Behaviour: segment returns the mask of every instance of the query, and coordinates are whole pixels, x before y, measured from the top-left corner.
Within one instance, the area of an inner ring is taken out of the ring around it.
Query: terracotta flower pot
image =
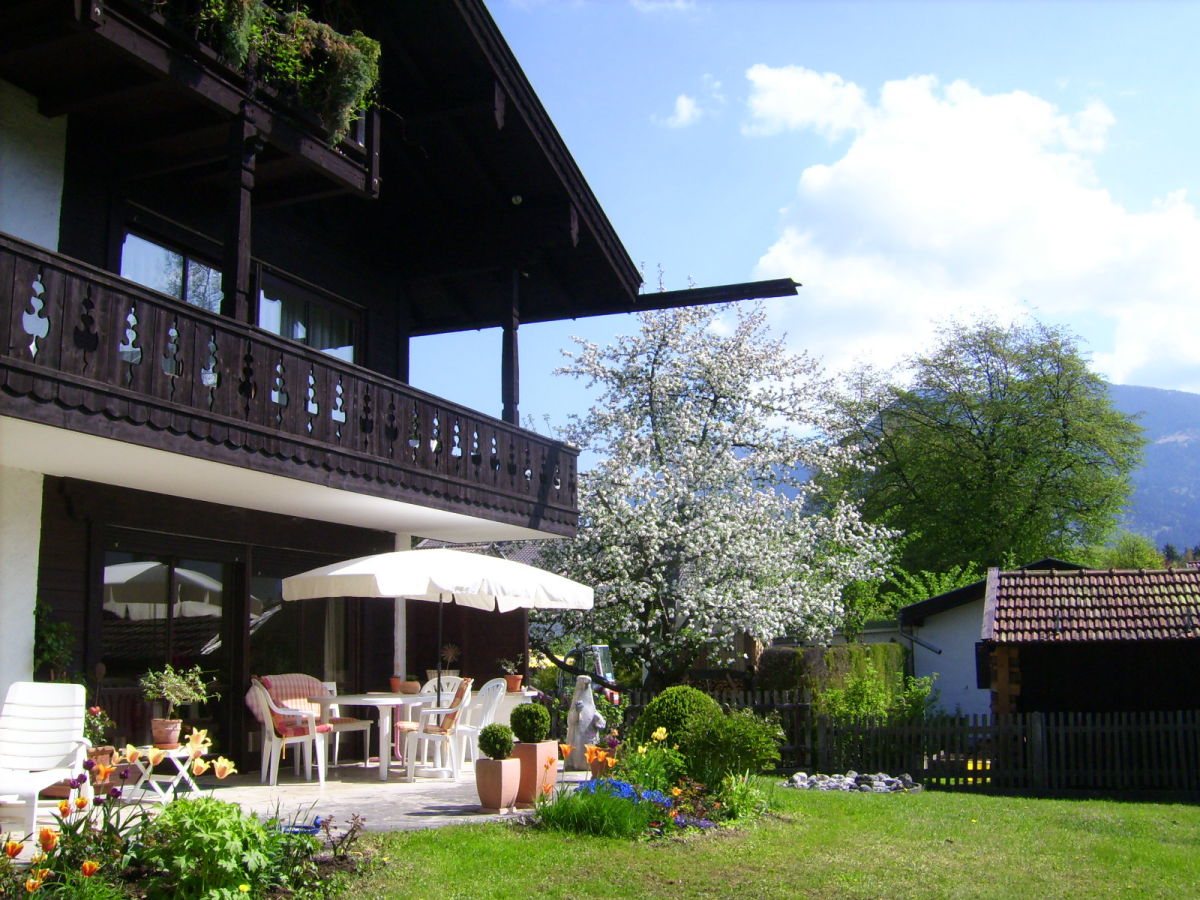
[[[87,757],[98,765],[102,764],[108,766],[115,765],[117,754],[116,748],[110,744],[87,748]],[[42,790],[40,794],[42,798],[60,799],[69,797],[71,789],[67,781],[63,781]],[[97,770],[93,768],[90,775],[91,782],[96,795],[105,793],[115,784],[112,775],[102,781],[97,776]]]
[[[180,746],[179,739],[182,726],[182,719],[171,719],[153,718],[151,722],[152,740],[155,747],[162,749],[175,749]]]
[[[523,679],[523,675],[517,674],[513,675],[505,674],[504,677],[506,681],[506,688],[507,692],[517,692],[521,690]]]
[[[476,784],[482,810],[486,812],[506,812],[514,806],[521,777],[521,762],[514,757],[500,760],[486,759],[478,759],[475,764]]]
[[[557,779],[558,744],[554,741],[542,741],[526,743],[520,742],[514,745],[513,757],[519,760],[521,768],[519,785],[516,797],[516,807],[527,808],[534,806],[537,799],[543,795],[547,785],[553,787]]]

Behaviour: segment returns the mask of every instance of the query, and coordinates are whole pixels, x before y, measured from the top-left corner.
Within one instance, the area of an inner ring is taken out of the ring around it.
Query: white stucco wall
[[[65,116],[49,119],[38,114],[36,98],[0,79],[0,230],[52,250],[58,249],[67,123]]]
[[[913,649],[914,674],[920,677],[936,673],[935,687],[939,692],[939,706],[949,712],[958,711],[967,714],[985,714],[990,712],[990,690],[976,688],[975,646],[980,638],[984,603],[982,599],[931,616],[921,625],[912,629],[913,634],[942,651],[939,655],[914,642]]]
[[[0,637],[0,698],[11,682],[31,679],[34,641],[34,608],[37,591],[39,549],[41,528],[42,474],[0,466]]]

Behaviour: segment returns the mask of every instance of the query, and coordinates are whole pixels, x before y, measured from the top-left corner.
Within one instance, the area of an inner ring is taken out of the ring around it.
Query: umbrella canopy
[[[370,597],[414,599],[457,604],[483,610],[506,612],[521,608],[540,609],[583,610],[593,608],[593,588],[535,567],[491,556],[449,549],[429,549],[383,553],[331,564],[283,579],[283,597],[284,601],[337,597]]]
[[[566,578],[529,565],[481,554],[441,548],[382,553],[328,565],[282,579],[284,601],[340,597],[373,597],[424,600],[439,603],[437,643],[441,646],[443,604],[450,603],[488,611],[508,612],[520,608],[535,609],[585,610],[593,607],[593,589]],[[439,704],[441,696],[441,662],[439,656],[437,693]]]

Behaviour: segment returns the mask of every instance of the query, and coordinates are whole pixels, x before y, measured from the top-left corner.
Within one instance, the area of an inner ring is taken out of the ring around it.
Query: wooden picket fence
[[[1200,710],[1093,713],[1067,712],[932,717],[922,722],[898,724],[869,719],[841,724],[813,715],[806,697],[798,691],[719,691],[709,695],[728,708],[750,708],[761,714],[773,711],[779,715],[785,736],[779,770],[835,773],[844,771],[906,773],[930,789],[969,791],[1008,790],[1033,791],[1145,789],[1200,792]],[[654,695],[648,691],[625,694],[626,723],[631,723]]]

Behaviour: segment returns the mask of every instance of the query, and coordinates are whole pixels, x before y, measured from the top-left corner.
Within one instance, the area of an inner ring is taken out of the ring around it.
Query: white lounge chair
[[[38,795],[43,789],[62,781],[84,776],[80,790],[84,796],[90,797],[92,792],[90,782],[83,767],[89,742],[84,739],[85,688],[77,684],[15,682],[9,686],[0,714],[0,797],[14,796],[25,806],[24,825],[26,835],[32,835],[36,829]]]
[[[301,746],[304,754],[302,771],[306,781],[311,780],[311,768],[315,758],[319,783],[324,786],[326,770],[326,735],[332,730],[329,725],[319,723],[315,713],[307,711],[278,706],[260,681],[252,677],[250,691],[247,696],[247,703],[263,726],[263,760],[261,781],[275,787],[277,783],[279,764],[286,746],[290,744]]]

